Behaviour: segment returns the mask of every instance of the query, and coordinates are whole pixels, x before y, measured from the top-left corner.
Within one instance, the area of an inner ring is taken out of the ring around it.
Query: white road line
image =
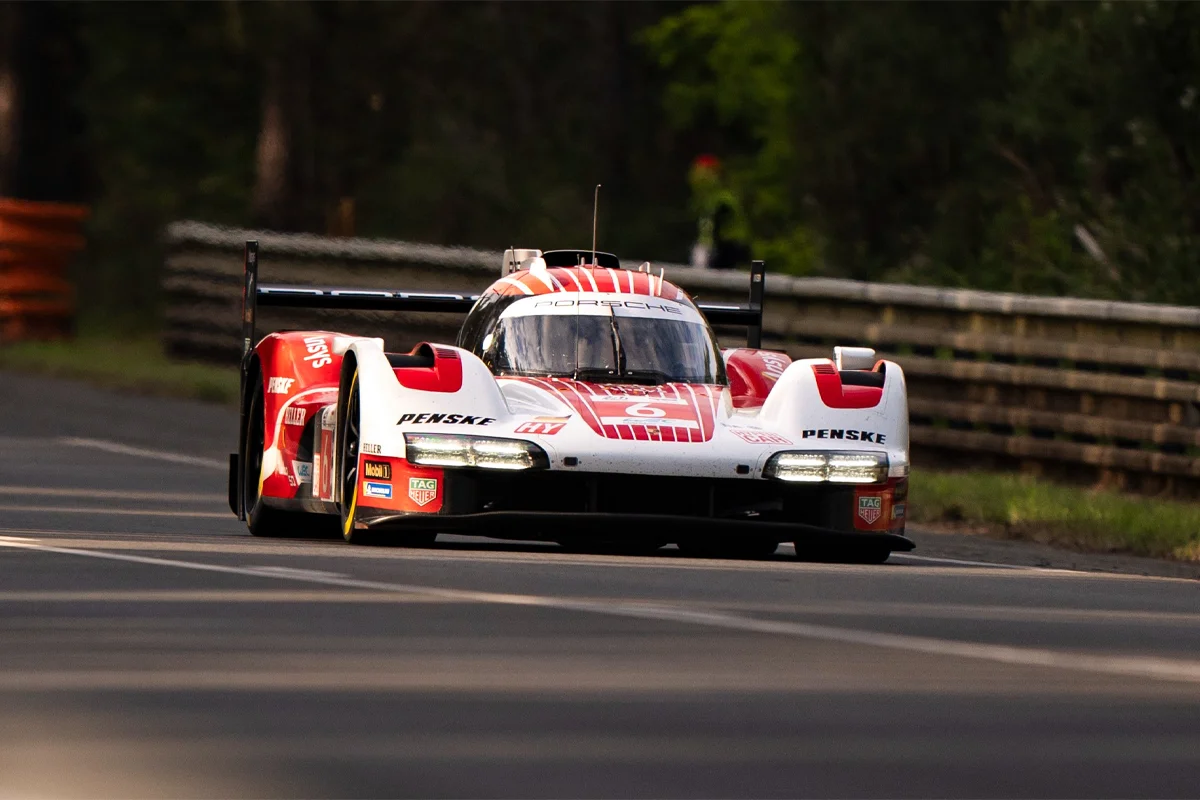
[[[967,566],[991,567],[1005,569],[1047,571],[1059,572],[1064,570],[1033,566],[1006,564],[1002,563],[955,559],[914,555],[907,552],[894,552],[891,557],[924,562],[952,564]]]
[[[259,574],[265,574],[282,577],[309,578],[347,578],[346,574],[320,570],[314,570],[281,566],[249,566],[245,568]]]
[[[118,509],[98,507],[74,507],[19,505],[0,505],[0,511],[50,513],[126,516],[146,516],[196,518],[232,519],[232,515],[228,512],[221,513],[213,512],[153,510],[143,509]]]
[[[139,457],[227,471],[229,462],[163,451],[129,446],[112,441],[73,437],[62,437],[53,441],[66,446],[89,448],[117,454]]]
[[[1200,662],[1137,656],[1102,656],[1014,646],[964,642],[926,637],[868,631],[788,621],[754,619],[721,612],[699,611],[644,602],[583,600],[559,596],[544,596],[452,589],[284,572],[106,552],[49,546],[36,542],[0,540],[0,547],[13,548],[202,571],[423,596],[454,601],[550,609],[793,637],[1030,667],[1044,667],[1109,675],[1200,683]]]
[[[68,488],[50,488],[31,486],[0,485],[0,495],[62,497],[72,497],[98,499],[173,502],[227,502],[227,495],[214,493],[182,493]]]

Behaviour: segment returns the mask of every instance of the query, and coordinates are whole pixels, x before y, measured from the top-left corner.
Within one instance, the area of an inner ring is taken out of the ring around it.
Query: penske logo
[[[488,425],[496,421],[494,418],[472,415],[457,414],[423,413],[416,414],[408,413],[402,415],[398,421],[397,425],[403,425],[407,423],[420,424],[440,423],[445,424],[479,425],[481,426]]]
[[[853,441],[859,441],[878,444],[886,444],[886,435],[881,433],[860,430],[838,429],[807,429],[802,432],[802,438],[835,439]]]

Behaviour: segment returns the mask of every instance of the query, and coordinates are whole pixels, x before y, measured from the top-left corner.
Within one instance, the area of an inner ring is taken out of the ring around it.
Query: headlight
[[[544,451],[534,443],[521,440],[498,439],[481,437],[415,433],[405,435],[406,458],[410,463],[427,466],[472,467],[514,470],[548,467],[548,459]]]
[[[882,483],[887,480],[889,469],[888,457],[885,453],[828,451],[798,452],[778,452],[770,458],[764,469],[764,477],[793,482],[824,482],[858,484]]]

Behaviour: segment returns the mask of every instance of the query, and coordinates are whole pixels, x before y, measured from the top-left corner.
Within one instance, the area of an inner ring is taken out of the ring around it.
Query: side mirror
[[[834,347],[834,361],[838,370],[871,370],[876,362],[876,352],[873,348],[853,347],[839,347]]]

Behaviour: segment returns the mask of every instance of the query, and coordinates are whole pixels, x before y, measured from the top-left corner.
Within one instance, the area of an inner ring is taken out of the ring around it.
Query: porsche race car
[[[799,556],[875,563],[914,546],[904,535],[909,451],[907,400],[903,370],[865,348],[835,348],[832,358],[796,359],[760,348],[765,273],[762,262],[753,263],[748,305],[699,304],[648,266],[624,270],[614,255],[576,250],[507,250],[499,278],[479,296],[258,285],[258,243],[246,243],[239,451],[230,457],[229,505],[256,536],[288,535],[304,524],[327,523],[351,543],[430,544],[440,532],[649,551],[674,542],[683,550],[704,555],[753,557],[773,553],[780,542],[794,542]],[[455,344],[423,342],[404,353],[389,353],[381,339],[321,330],[274,332],[256,341],[255,324],[258,305],[466,313]],[[746,326],[749,346],[721,350],[712,324]]]

